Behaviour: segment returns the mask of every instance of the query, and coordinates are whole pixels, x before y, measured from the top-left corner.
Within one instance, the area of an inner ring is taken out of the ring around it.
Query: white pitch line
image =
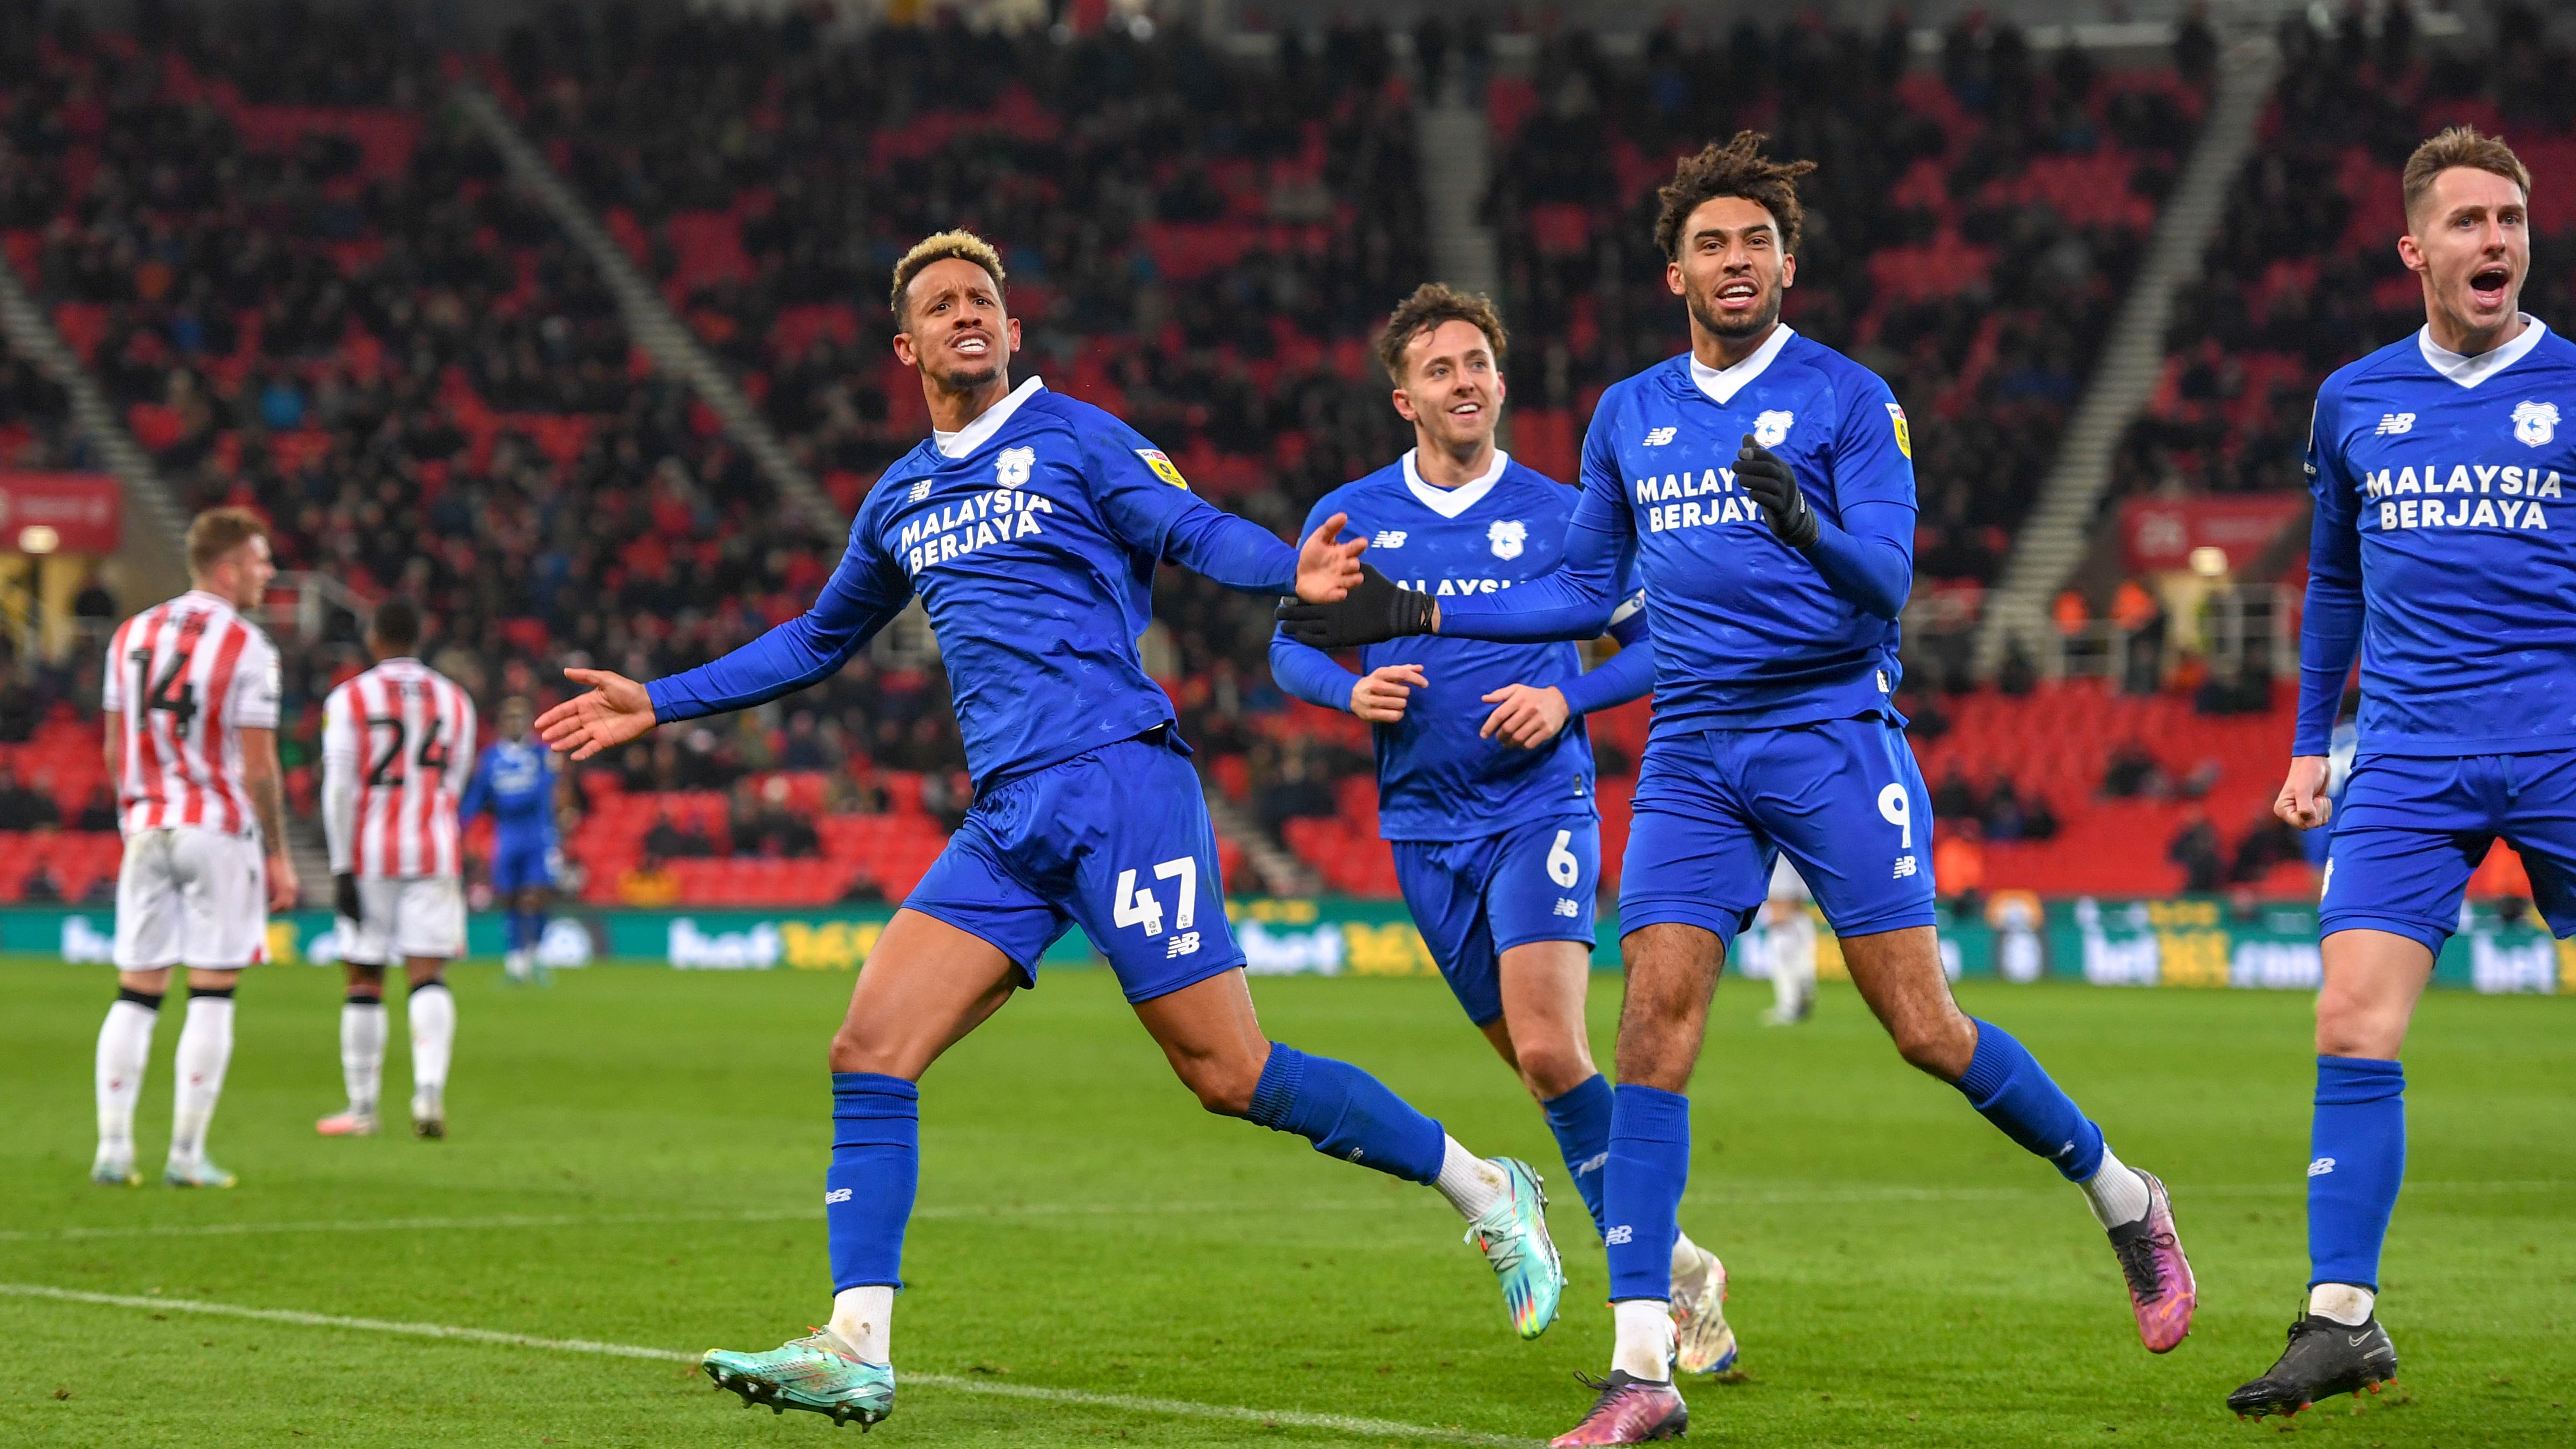
[[[1320,1430],[1371,1439],[1395,1438],[1490,1446],[1526,1446],[1533,1440],[1364,1417],[1281,1410],[1004,1383],[942,1374],[906,1373],[901,1382],[980,1395],[1158,1415]],[[699,1354],[592,1340],[553,1338],[466,1327],[259,1308],[197,1300],[102,1293],[44,1285],[0,1282],[0,1295],[154,1311],[160,1314],[181,1313],[532,1349],[695,1364]]]
[[[821,1209],[690,1213],[534,1214],[103,1226],[0,1230],[0,1244],[172,1237],[213,1237],[449,1230],[463,1231],[708,1224],[756,1224],[822,1221]],[[1418,1196],[1398,1195],[1375,1201],[1264,1203],[1178,1201],[1115,1203],[958,1205],[918,1208],[914,1220],[1140,1216],[1248,1216],[1391,1211],[1427,1206]],[[1849,1188],[1731,1189],[1722,1187],[1685,1194],[1685,1206],[1805,1206],[1880,1203],[2025,1201],[2059,1197],[2057,1188],[1926,1188],[1862,1186]],[[2408,1194],[2507,1195],[2564,1192],[2576,1185],[2558,1181],[2518,1180],[2406,1183]],[[2304,1197],[2304,1182],[2258,1184],[2170,1185],[2185,1203],[2202,1198]]]

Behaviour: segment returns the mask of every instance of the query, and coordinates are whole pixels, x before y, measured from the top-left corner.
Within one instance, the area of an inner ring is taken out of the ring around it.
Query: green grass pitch
[[[1603,1261],[1541,1121],[1434,980],[1261,980],[1255,992],[1275,1037],[1364,1063],[1482,1152],[1523,1154],[1560,1185],[1552,1217],[1572,1276],[1562,1320],[1536,1344],[1512,1337],[1489,1275],[1431,1192],[1320,1158],[1295,1139],[1200,1114],[1099,971],[1058,971],[949,1056],[924,1084],[924,1182],[894,1329],[903,1400],[871,1443],[1413,1443],[1544,1439],[1589,1405],[1570,1374],[1607,1366]],[[455,972],[461,1027],[447,1142],[317,1140],[310,1122],[339,1105],[336,972],[282,967],[250,977],[212,1151],[243,1183],[221,1194],[91,1188],[91,1052],[110,974],[21,958],[0,964],[0,1283],[677,1350],[772,1346],[828,1312],[819,1193],[830,1128],[822,1052],[850,983],[840,974],[567,973],[552,991],[506,990],[484,964]],[[1744,1380],[1687,1385],[1695,1441],[1739,1445],[2189,1445],[2274,1443],[2282,1428],[2235,1423],[2219,1400],[2273,1358],[2301,1289],[2309,1002],[2295,993],[1968,986],[1964,1004],[2013,1027],[2106,1127],[2123,1157],[2169,1179],[2204,1297],[2193,1337],[2164,1359],[2138,1349],[2112,1259],[2074,1191],[1975,1117],[1951,1090],[1904,1069],[1847,988],[1830,987],[1810,1028],[1760,1028],[1766,988],[1727,983],[1700,1071],[1687,1229],[1730,1262]],[[0,1445],[807,1445],[845,1441],[815,1415],[744,1412],[684,1362],[0,1293]],[[2388,1252],[2385,1310],[2403,1358],[2402,1393],[2329,1403],[2294,1421],[2295,1443],[2363,1446],[2576,1444],[2576,1001],[2440,994],[2426,999],[2410,1047],[2412,1162]],[[165,1145],[176,1009],[165,1011],[139,1132],[148,1175]],[[1121,1395],[1251,1410],[1232,1420],[1101,1402]],[[1618,986],[1595,985],[1595,1037],[1606,1052]],[[397,1025],[386,1098],[405,1099],[408,1064]]]

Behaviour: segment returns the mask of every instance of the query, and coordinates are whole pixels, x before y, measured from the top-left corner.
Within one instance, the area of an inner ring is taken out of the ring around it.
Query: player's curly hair
[[[1768,209],[1779,227],[1782,253],[1794,255],[1802,235],[1803,213],[1796,191],[1796,179],[1816,169],[1813,161],[1777,161],[1761,154],[1767,135],[1743,129],[1722,145],[1712,141],[1696,154],[1679,159],[1671,182],[1659,189],[1660,210],[1654,232],[1657,245],[1668,259],[1678,259],[1683,227],[1694,210],[1711,199],[1740,196]]]
[[[935,233],[914,244],[893,268],[890,307],[899,324],[905,320],[906,294],[910,283],[923,269],[938,261],[951,258],[967,261],[983,269],[992,279],[998,293],[1005,288],[1006,275],[1000,254],[991,244],[969,230],[957,229]]]
[[[2531,189],[2531,173],[2502,139],[2488,136],[2467,125],[2452,125],[2420,144],[2408,158],[2401,179],[2403,205],[2410,220],[2416,206],[2442,171],[2457,168],[2479,169],[2511,181],[2521,189],[2527,202]]]
[[[1507,332],[1491,299],[1483,294],[1467,293],[1437,282],[1425,282],[1392,311],[1376,342],[1377,356],[1391,380],[1400,386],[1404,380],[1404,353],[1414,339],[1450,321],[1465,321],[1481,330],[1499,367],[1509,346]]]

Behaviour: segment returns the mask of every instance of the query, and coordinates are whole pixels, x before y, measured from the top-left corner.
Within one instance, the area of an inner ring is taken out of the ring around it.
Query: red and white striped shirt
[[[323,743],[325,825],[332,871],[379,878],[454,876],[460,873],[458,803],[476,760],[476,711],[464,689],[416,659],[394,658],[382,662],[338,686],[326,699]]]
[[[191,825],[241,835],[256,831],[256,817],[244,781],[240,729],[276,729],[279,715],[279,653],[264,633],[216,595],[194,590],[129,618],[116,630],[108,650],[102,702],[121,730],[120,802],[126,831]]]

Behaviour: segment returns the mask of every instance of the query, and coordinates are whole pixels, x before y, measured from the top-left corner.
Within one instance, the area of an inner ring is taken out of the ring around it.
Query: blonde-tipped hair
[[[991,278],[998,292],[1005,287],[1006,274],[999,252],[989,243],[972,232],[960,229],[937,232],[912,245],[893,269],[890,307],[899,324],[905,319],[907,288],[920,271],[939,260],[960,259],[982,268]]]
[[[2410,224],[2415,208],[2443,170],[2458,168],[2478,169],[2514,182],[2521,190],[2527,204],[2532,186],[2529,171],[2502,139],[2488,136],[2467,125],[2453,125],[2420,144],[2408,159],[2402,174],[2402,199]]]

